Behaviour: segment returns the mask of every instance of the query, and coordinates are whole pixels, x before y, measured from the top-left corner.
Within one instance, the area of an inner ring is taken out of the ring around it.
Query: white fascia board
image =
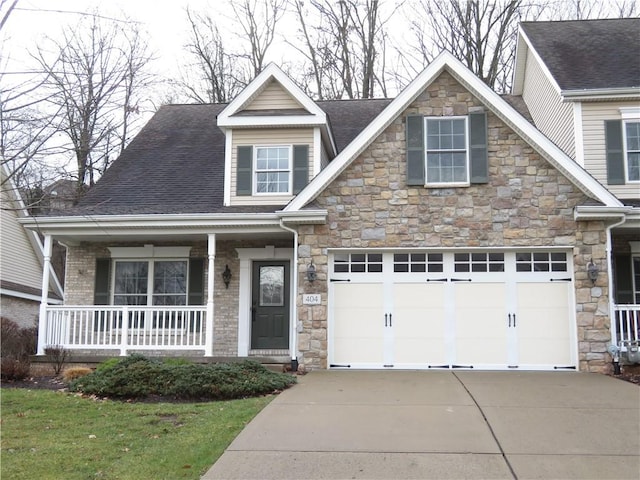
[[[312,200],[327,186],[419,95],[445,68],[486,106],[504,122],[509,125],[553,165],[575,183],[582,191],[609,206],[623,206],[618,199],[552,142],[540,132],[516,110],[476,76],[451,54],[444,51],[412,82],[315,178],[308,184],[306,188],[285,207],[284,211],[294,211],[299,210]]]
[[[328,214],[327,210],[314,210],[292,211],[283,211],[285,210],[276,212],[285,224],[321,224],[325,223]]]
[[[188,229],[192,231],[199,228],[232,227],[243,227],[279,225],[279,216],[274,213],[248,213],[244,214],[208,214],[160,215],[111,215],[52,217],[23,218],[20,222],[28,228],[53,233],[66,230],[83,231],[97,231],[103,234],[105,229],[129,230],[138,232],[142,230],[164,229],[172,231],[179,229]]]
[[[582,102],[573,102],[573,126],[575,146],[575,161],[584,168],[584,140],[583,125]]]
[[[36,302],[40,303],[43,298],[39,295],[35,295],[26,293],[4,288],[0,288],[0,295],[4,296],[8,296],[12,297],[25,299]],[[63,300],[48,297],[48,304],[57,305],[63,304]]]
[[[226,127],[247,128],[264,127],[312,126],[326,126],[326,115],[323,111],[320,115],[299,115],[265,116],[260,115],[256,116],[236,116],[228,118],[223,125]]]
[[[279,82],[311,115],[326,120],[326,116],[316,103],[297,86],[278,66],[270,62],[265,68],[238,96],[236,96],[218,116],[217,124],[220,126],[232,126],[230,117],[238,112],[253,99],[255,95],[261,91],[272,78]],[[248,117],[254,121],[257,117]]]
[[[512,88],[511,95],[522,95],[526,70],[526,66],[528,51],[529,49],[527,43],[523,38],[524,33],[521,26],[519,24],[516,45],[516,51],[513,76],[512,81]]]
[[[640,99],[640,87],[626,87],[624,88],[613,88],[591,89],[567,90],[563,90],[560,92],[563,101],[597,101],[634,100]]]
[[[233,129],[223,129],[225,134],[225,148],[224,157],[225,155],[224,180],[223,205],[226,206],[231,206],[231,183],[233,139]]]

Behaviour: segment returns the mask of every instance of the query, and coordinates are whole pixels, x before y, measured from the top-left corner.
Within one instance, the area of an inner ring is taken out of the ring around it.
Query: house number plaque
[[[303,304],[306,305],[320,305],[321,303],[321,294],[304,294],[303,297]]]

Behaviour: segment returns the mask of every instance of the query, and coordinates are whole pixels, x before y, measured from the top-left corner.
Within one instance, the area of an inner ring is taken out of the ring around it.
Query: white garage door
[[[577,355],[573,317],[569,256],[566,251],[402,252],[336,252],[332,254],[330,281],[329,362],[333,368],[417,368],[558,369],[575,368]]]

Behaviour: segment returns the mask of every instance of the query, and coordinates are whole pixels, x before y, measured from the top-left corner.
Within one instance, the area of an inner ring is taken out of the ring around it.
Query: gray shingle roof
[[[598,89],[635,87],[640,86],[640,18],[614,19],[548,22],[522,22],[521,27],[559,85],[562,90]]]
[[[227,104],[210,104],[206,105],[170,105],[161,107],[120,156],[79,202],[77,206],[60,213],[67,215],[185,214],[192,213],[251,213],[274,212],[283,206],[223,207],[224,185],[224,154],[225,138],[223,132],[216,126],[216,117]],[[349,143],[389,104],[391,100],[352,100],[348,101],[326,101],[317,103],[328,115],[338,149],[342,149]]]

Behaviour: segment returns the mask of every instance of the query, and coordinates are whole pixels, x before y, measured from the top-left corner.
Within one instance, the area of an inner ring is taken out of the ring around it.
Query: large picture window
[[[630,182],[636,182],[640,181],[640,122],[625,122],[624,127],[624,141],[626,162],[627,180]]]
[[[187,261],[164,261],[116,261],[114,272],[113,305],[187,305]]]
[[[291,146],[261,146],[255,148],[255,193],[260,194],[291,194]]]
[[[427,116],[425,129],[426,139],[426,184],[468,184],[468,172],[467,117],[461,117],[431,118]]]

